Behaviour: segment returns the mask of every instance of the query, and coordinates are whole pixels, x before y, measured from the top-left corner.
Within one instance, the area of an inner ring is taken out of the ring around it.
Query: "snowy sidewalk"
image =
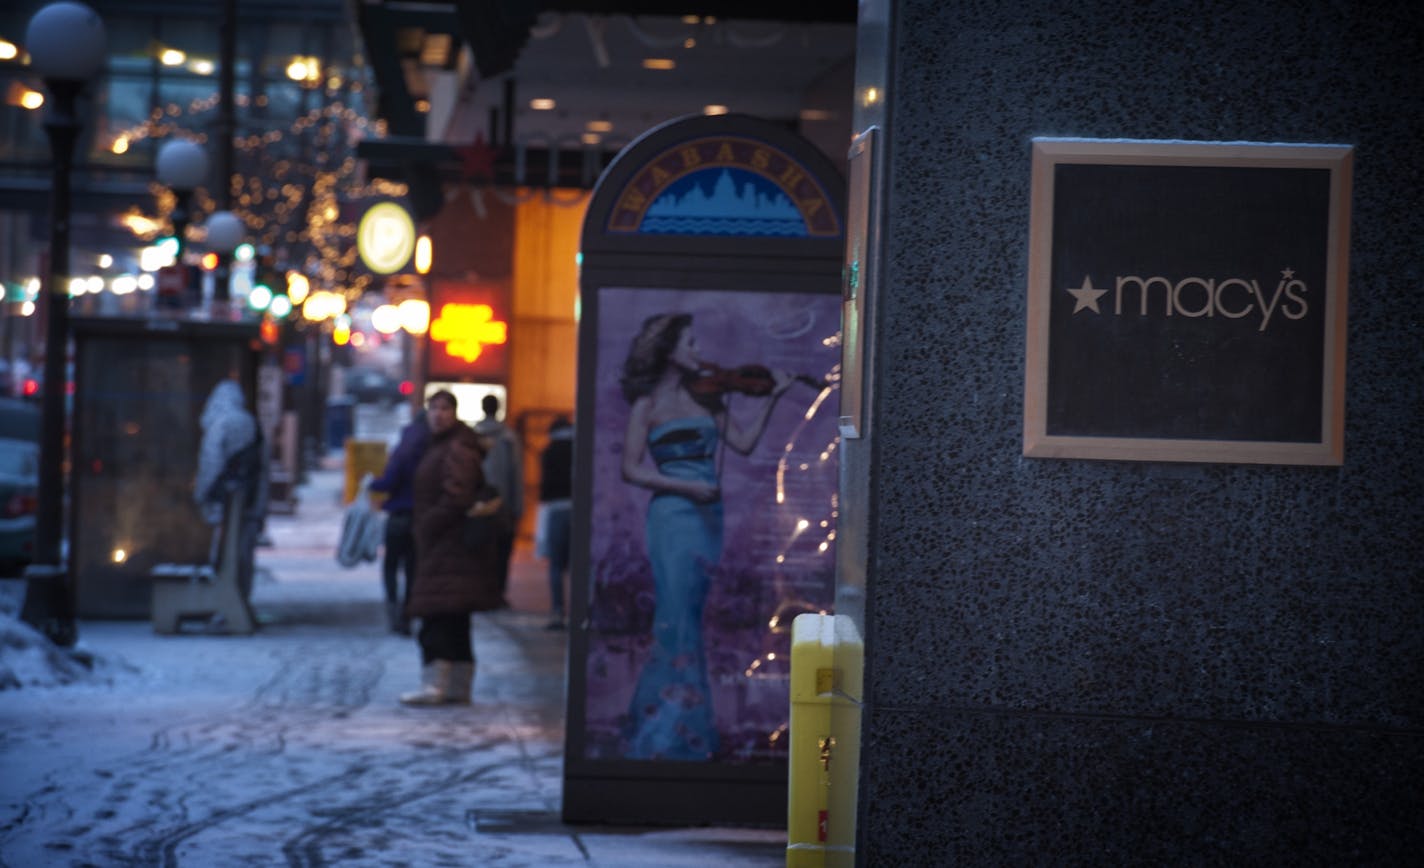
[[[386,631],[378,565],[341,569],[333,558],[340,524],[342,474],[329,464],[302,487],[297,515],[269,518],[273,546],[258,549],[259,576],[252,603],[263,626],[254,637],[156,636],[148,622],[85,621],[80,624],[81,647],[97,656],[96,670],[73,683],[0,690],[0,865],[236,865],[705,866],[784,865],[785,832],[739,829],[653,830],[562,825],[558,820],[562,770],[565,634],[543,630],[547,600],[542,563],[520,551],[510,586],[514,610],[475,616],[474,638],[478,665],[473,706],[432,709],[402,708],[396,696],[418,683],[419,656],[413,640]],[[43,649],[11,646],[0,662],[44,667]],[[0,605],[5,640],[26,632]],[[13,601],[16,582],[4,582],[5,597]]]

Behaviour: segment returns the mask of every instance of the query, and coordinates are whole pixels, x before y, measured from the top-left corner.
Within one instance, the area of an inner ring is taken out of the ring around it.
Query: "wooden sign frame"
[[[1037,138],[1033,140],[1023,454],[1029,457],[1320,465],[1343,464],[1346,316],[1352,147],[1333,145],[1169,142]],[[1175,190],[1188,203],[1178,214],[1170,197]]]

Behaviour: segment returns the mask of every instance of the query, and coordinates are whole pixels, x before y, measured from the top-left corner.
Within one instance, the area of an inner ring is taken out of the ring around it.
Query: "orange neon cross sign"
[[[441,306],[439,316],[430,325],[429,334],[433,342],[445,344],[446,354],[471,363],[480,357],[485,346],[506,344],[508,323],[493,320],[493,309],[487,304],[472,304],[450,303]]]

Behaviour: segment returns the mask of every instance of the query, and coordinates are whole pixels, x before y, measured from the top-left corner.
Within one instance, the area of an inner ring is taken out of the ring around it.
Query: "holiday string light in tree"
[[[371,121],[346,101],[362,91],[360,81],[326,89],[325,103],[293,119],[287,128],[255,132],[252,125],[260,119],[248,114],[245,132],[234,137],[234,174],[231,179],[232,211],[245,223],[250,238],[271,252],[279,267],[306,273],[315,287],[343,294],[352,302],[368,288],[372,277],[358,267],[353,216],[363,201],[374,198],[402,198],[407,192],[405,185],[381,179],[365,182],[359,177],[354,147],[369,134],[384,135],[384,121]],[[219,101],[216,94],[191,101],[185,108],[173,103],[153,109],[146,120],[117,134],[110,148],[116,153],[126,153],[138,140],[164,140],[183,130],[208,128]],[[151,187],[156,209],[152,215],[133,207],[120,220],[142,239],[153,240],[168,225],[176,200],[171,190],[155,182]],[[217,205],[207,190],[199,188],[193,198],[194,223],[200,223]],[[234,102],[241,109],[266,109],[268,96],[238,95]],[[201,145],[210,139],[206,133],[183,133]]]

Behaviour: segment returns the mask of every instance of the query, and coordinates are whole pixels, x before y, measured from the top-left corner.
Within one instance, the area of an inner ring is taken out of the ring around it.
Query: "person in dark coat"
[[[430,441],[430,429],[423,412],[417,414],[402,430],[399,441],[389,458],[382,474],[370,483],[370,490],[388,494],[381,508],[387,513],[384,535],[383,580],[389,628],[394,632],[410,636],[410,622],[406,610],[415,569],[415,551],[412,531],[413,491],[414,473]],[[404,593],[400,593],[400,574],[403,570],[405,577]]]
[[[430,428],[430,442],[415,471],[413,482],[413,532],[416,554],[416,567],[406,613],[422,620],[417,635],[422,657],[422,689],[400,696],[401,703],[418,706],[469,703],[475,669],[469,617],[472,612],[497,608],[500,599],[494,539],[488,539],[478,551],[467,547],[462,531],[466,516],[491,507],[478,499],[486,485],[481,465],[484,457],[476,433],[456,417],[456,398],[447,391],[438,391],[427,402],[426,418]]]
[[[540,455],[541,469],[539,496],[540,519],[536,541],[540,554],[548,559],[548,574],[551,603],[551,618],[546,626],[550,629],[564,629],[564,576],[569,566],[571,543],[571,512],[573,441],[573,427],[566,416],[558,416],[550,426],[548,444]]]

